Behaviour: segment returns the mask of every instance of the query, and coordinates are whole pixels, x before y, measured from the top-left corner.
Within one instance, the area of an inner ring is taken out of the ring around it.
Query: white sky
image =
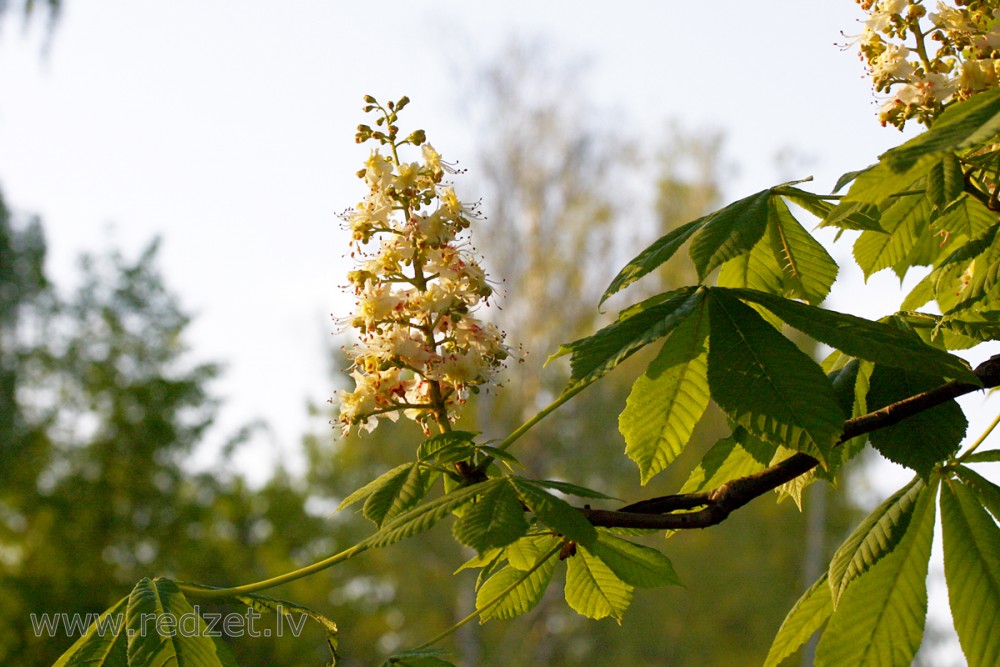
[[[307,425],[305,401],[323,403],[332,394],[324,349],[331,342],[329,313],[345,314],[349,303],[337,290],[347,269],[341,258],[346,240],[335,214],[355,204],[362,193],[354,174],[366,151],[352,143],[364,93],[384,99],[411,96],[404,124],[425,128],[439,151],[472,167],[469,128],[463,128],[456,73],[495,54],[513,36],[539,40],[569,60],[584,58],[590,65],[585,95],[620,115],[622,123],[655,131],[674,118],[687,127],[724,129],[727,157],[742,167],[729,193],[735,198],[774,184],[773,156],[783,148],[808,157],[815,191],[829,190],[840,173],[864,166],[901,139],[897,131],[880,128],[874,118],[876,106],[856,54],[833,45],[859,30],[857,5],[850,0],[673,2],[515,1],[484,3],[438,0],[434,3],[229,0],[69,0],[48,56],[40,59],[41,25],[24,31],[19,17],[9,16],[0,35],[0,183],[10,206],[43,215],[50,245],[49,272],[62,284],[70,278],[78,252],[106,248],[109,240],[133,253],[157,233],[164,237],[161,262],[169,283],[197,315],[190,342],[198,358],[225,361],[229,369],[217,388],[228,400],[221,422],[226,429],[259,417],[273,425],[273,442],[250,451],[262,465],[294,449]],[[853,296],[861,283],[848,276],[834,307],[866,315],[885,314],[899,302],[861,303]],[[896,287],[887,275],[879,283]]]

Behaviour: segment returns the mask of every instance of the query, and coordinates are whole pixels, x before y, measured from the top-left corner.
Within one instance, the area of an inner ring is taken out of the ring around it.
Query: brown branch
[[[588,507],[579,509],[594,526],[675,530],[708,527],[722,522],[733,512],[758,497],[806,473],[820,464],[816,459],[806,454],[797,453],[779,463],[757,473],[729,481],[711,491],[653,498],[628,505],[618,510],[599,510]],[[952,381],[928,391],[915,395],[872,412],[846,421],[838,445],[852,438],[893,425],[907,418],[958,397],[978,390],[1000,386],[1000,355],[995,355],[978,366],[974,371],[981,384]]]

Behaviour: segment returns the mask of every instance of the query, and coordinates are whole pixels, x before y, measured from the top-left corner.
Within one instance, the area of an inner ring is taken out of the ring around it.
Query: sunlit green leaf
[[[953,468],[956,474],[974,494],[980,502],[996,519],[1000,521],[1000,487],[966,466],[960,465]],[[1000,451],[993,450],[993,454],[1000,454]]]
[[[813,238],[794,217],[780,198],[775,197],[770,200],[768,236],[773,253],[779,263],[786,282],[792,286],[791,294],[813,304],[818,304],[825,299],[836,279],[838,268],[836,263],[822,245]]]
[[[833,601],[835,606],[849,585],[894,549],[907,531],[917,500],[927,487],[918,477],[896,492],[869,514],[838,549],[830,563],[828,575]]]
[[[101,614],[84,633],[58,660],[53,667],[124,667],[128,665],[127,646],[127,636],[124,625],[125,614],[129,598],[125,597]]]
[[[608,566],[584,547],[580,547],[574,556],[567,559],[567,571],[565,585],[565,599],[572,609],[585,617],[597,620],[610,616],[620,622],[631,601],[633,588],[618,578]]]
[[[970,667],[992,667],[1000,663],[1000,633],[995,632],[1000,620],[1000,530],[994,520],[979,503],[973,493],[962,484],[950,482],[942,488],[941,501],[944,555],[944,567],[952,616],[963,652]]]
[[[958,357],[924,344],[919,338],[890,325],[749,290],[728,290],[741,299],[762,305],[791,326],[811,337],[851,356],[894,367],[951,378],[978,383],[978,379],[965,362]]]
[[[450,447],[459,446],[472,443],[477,434],[476,432],[460,431],[449,431],[449,432],[438,434],[423,441],[418,447],[417,454],[419,459],[424,460],[431,458],[440,450]]]
[[[931,213],[931,204],[926,198],[917,194],[897,198],[882,214],[880,223],[883,231],[864,231],[858,238],[854,246],[854,256],[866,279],[882,269],[893,267],[905,261],[916,246],[922,234],[926,233],[927,226]]]
[[[457,540],[481,553],[492,548],[504,546],[513,542],[526,533],[529,527],[524,510],[513,487],[508,484],[502,484],[491,487],[466,508],[464,514],[453,524],[453,534]]]
[[[935,516],[936,483],[930,488],[924,488],[918,497],[905,533],[893,549],[853,581],[843,593],[817,647],[815,664],[833,667],[891,667],[910,664],[921,643],[927,611],[927,597],[926,580],[931,549]]]
[[[480,613],[480,624],[492,619],[507,619],[516,617],[529,611],[537,605],[549,583],[556,563],[555,551],[551,551],[542,557],[544,559],[533,569],[526,572],[508,566],[500,570],[487,580],[477,593],[476,608]]]
[[[639,377],[634,384],[624,409],[619,418],[619,428],[626,441],[626,455],[639,465],[642,485],[664,469],[683,451],[709,403],[705,344],[709,326],[707,306],[703,302],[669,335],[657,357],[651,362],[644,375]]]
[[[772,643],[763,667],[776,667],[793,654],[810,639],[815,632],[823,625],[833,612],[830,588],[825,574],[812,585],[800,598],[787,615]]]
[[[407,471],[412,465],[412,463],[406,463],[395,467],[384,473],[375,479],[348,495],[338,506],[337,511],[342,510],[354,504],[371,496],[375,491]]]
[[[633,543],[614,536],[604,530],[599,530],[597,536],[597,540],[587,548],[608,566],[617,577],[629,585],[641,588],[647,588],[681,584],[669,559],[658,550]]]
[[[926,195],[931,204],[937,209],[942,210],[952,203],[964,193],[964,176],[961,163],[953,153],[945,153],[940,160],[934,164],[928,174]]]
[[[550,550],[555,543],[553,535],[545,534],[530,534],[507,546],[505,550],[505,554],[511,567],[524,571],[530,570],[546,552]]]
[[[385,478],[384,482],[372,490],[365,503],[363,510],[364,516],[379,526],[415,506],[428,492],[432,474],[417,461],[395,469],[394,474]]]
[[[711,327],[708,358],[708,378],[713,398],[732,419],[758,437],[809,454],[824,463],[842,431],[844,416],[837,403],[830,383],[818,365],[760,317],[754,310],[743,304],[729,290],[714,287],[711,291],[710,307]]]
[[[761,441],[755,438],[744,438],[745,442],[740,442],[734,435],[719,441],[709,450],[691,473],[679,492],[683,494],[694,493],[707,489],[714,489],[726,482],[758,472],[766,468],[777,448],[775,445]]]

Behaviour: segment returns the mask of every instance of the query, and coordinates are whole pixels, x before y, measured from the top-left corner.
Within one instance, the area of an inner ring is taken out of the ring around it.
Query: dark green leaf
[[[704,291],[696,287],[687,287],[654,297],[622,312],[617,321],[588,337],[562,346],[549,360],[571,353],[571,376],[568,388],[589,383],[603,376],[640,348],[670,333],[704,299]]]
[[[619,429],[626,440],[626,455],[639,465],[642,484],[664,469],[683,451],[709,403],[705,343],[709,329],[708,308],[703,302],[668,337],[656,358],[651,362],[644,375],[639,377],[633,385],[624,410],[619,417]]]
[[[449,655],[448,651],[438,648],[425,648],[421,649],[412,649],[395,653],[382,663],[381,667],[456,667],[451,663],[440,656]]]
[[[791,326],[811,337],[851,356],[898,368],[927,373],[939,373],[945,377],[978,383],[978,379],[965,362],[959,358],[925,344],[916,337],[900,331],[897,327],[749,290],[729,290],[741,299],[762,305]]]
[[[417,455],[420,460],[426,460],[434,456],[436,452],[447,447],[460,446],[466,444],[471,444],[478,433],[465,431],[451,431],[433,436],[427,439],[420,444],[418,448]]]
[[[607,499],[617,499],[601,492],[571,483],[567,482],[551,480],[531,480],[536,484],[540,486],[556,490],[565,494],[584,498]]]
[[[840,191],[844,187],[866,172],[877,166],[873,164],[863,169],[858,170],[845,173],[839,178],[834,187],[833,192],[835,193]]]
[[[271,613],[289,618],[294,623],[293,614],[299,614],[299,620],[303,616],[312,620],[322,627],[326,633],[327,646],[331,654],[331,664],[335,665],[339,657],[338,650],[338,628],[335,622],[323,615],[308,608],[288,601],[275,599],[257,594],[237,595],[236,600],[259,612],[266,613]]]
[[[414,507],[428,492],[432,474],[417,461],[395,469],[394,475],[387,476],[383,483],[374,489],[368,497],[363,508],[364,516],[381,527],[385,522]]]
[[[458,541],[482,553],[492,548],[504,546],[513,542],[525,534],[529,527],[524,510],[513,488],[509,484],[495,485],[486,491],[471,504],[453,526],[453,534]]]
[[[627,286],[638,280],[670,259],[683,244],[697,231],[704,225],[711,216],[706,216],[685,224],[664,235],[627,264],[613,280],[602,296],[600,303]]]
[[[969,463],[984,462],[996,462],[1000,461],[1000,450],[985,450],[983,451],[979,451],[962,458],[963,462]]]
[[[505,479],[492,479],[475,485],[459,488],[441,497],[426,503],[397,516],[393,519],[385,522],[380,529],[361,544],[373,548],[384,547],[427,530],[453,511],[471,502],[479,494],[487,492],[496,485],[506,484]]]
[[[712,288],[710,302],[711,328],[708,359],[708,378],[713,398],[732,419],[758,437],[809,454],[822,462],[826,461],[842,430],[844,416],[837,403],[830,383],[818,365],[760,317],[755,311],[739,301],[728,289]]]
[[[595,529],[583,516],[580,512],[563,500],[546,491],[541,484],[524,478],[510,477],[510,481],[521,500],[536,516],[541,521],[558,533],[580,544],[588,546],[596,539]]]
[[[763,235],[768,222],[768,204],[772,191],[768,189],[737,201],[703,219],[701,229],[691,242],[690,255],[698,271],[699,279],[703,281],[712,270],[727,261],[739,255],[750,251]]]
[[[979,503],[973,493],[963,484],[950,482],[942,488],[941,502],[945,574],[953,620],[964,655],[970,667],[993,667],[1000,663],[1000,633],[995,632],[1000,619],[1000,530],[994,520]]]
[[[876,430],[868,435],[872,445],[886,458],[912,469],[926,479],[937,464],[957,452],[968,425],[962,409],[952,400],[945,403],[918,413],[899,423]],[[870,379],[870,387],[868,395],[868,408],[873,411],[941,385],[940,379],[903,370],[876,365]]]

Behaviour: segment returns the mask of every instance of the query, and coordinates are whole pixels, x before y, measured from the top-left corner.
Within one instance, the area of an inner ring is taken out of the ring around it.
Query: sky
[[[484,3],[438,0],[434,3],[229,0],[70,0],[48,48],[41,23],[24,26],[19,17],[8,16],[0,33],[0,183],[11,207],[43,216],[50,246],[48,269],[58,284],[72,282],[78,253],[118,246],[133,256],[155,236],[162,236],[161,265],[169,283],[196,318],[189,338],[196,360],[223,361],[228,369],[216,389],[226,402],[215,438],[254,418],[267,421],[272,430],[243,457],[262,469],[277,461],[293,462],[300,435],[309,427],[305,404],[323,404],[333,393],[327,351],[333,343],[331,314],[346,315],[351,303],[338,289],[348,268],[343,258],[347,240],[336,214],[356,204],[363,193],[354,174],[367,152],[352,141],[365,93],[384,99],[410,96],[406,123],[426,130],[438,151],[469,166],[475,139],[468,126],[462,84],[476,67],[493,61],[513,39],[543,44],[556,60],[586,63],[582,93],[617,121],[655,138],[671,121],[690,128],[724,131],[726,158],[739,167],[726,191],[734,199],[774,184],[776,172],[815,176],[814,191],[828,191],[841,173],[865,166],[902,139],[897,131],[878,127],[876,105],[855,51],[837,47],[859,31],[860,10],[851,0],[671,2],[515,1]],[[857,298],[863,286],[858,275],[844,274],[831,307],[871,316],[893,311],[899,299],[896,279],[882,274],[873,281],[886,299]],[[774,165],[781,151],[798,156],[793,164]],[[846,260],[846,244],[834,254]]]

